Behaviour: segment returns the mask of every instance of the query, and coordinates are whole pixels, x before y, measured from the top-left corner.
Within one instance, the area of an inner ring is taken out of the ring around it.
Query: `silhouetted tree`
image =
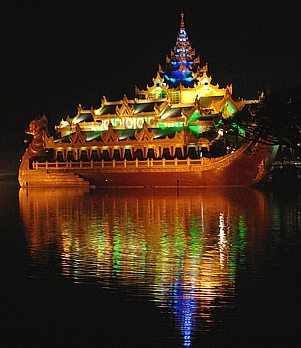
[[[248,108],[244,108],[242,112],[238,113],[231,122],[233,122],[245,129],[246,138],[255,139],[260,138],[264,140],[275,144],[284,145],[295,150],[301,147],[301,88],[291,89],[283,90],[268,96],[262,100],[262,103],[253,105]]]

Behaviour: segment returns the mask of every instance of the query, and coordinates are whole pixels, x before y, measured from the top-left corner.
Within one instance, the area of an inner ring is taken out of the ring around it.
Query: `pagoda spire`
[[[186,32],[184,18],[184,14],[182,11],[180,15],[181,17],[180,28],[175,45],[173,51],[171,55],[172,61],[176,62],[181,63],[181,70],[188,70],[192,67],[195,54],[195,53],[192,48]],[[178,64],[178,67],[180,67],[180,64]]]
[[[200,57],[195,55],[195,51],[192,47],[189,40],[188,36],[186,32],[184,18],[184,13],[185,12],[181,11],[180,16],[180,26],[176,41],[174,46],[170,53],[170,56],[166,56],[166,62],[165,71],[163,72],[164,78],[167,83],[170,87],[175,87],[181,84],[187,87],[193,87],[195,80],[191,73],[195,73],[198,71],[198,67],[200,63]]]

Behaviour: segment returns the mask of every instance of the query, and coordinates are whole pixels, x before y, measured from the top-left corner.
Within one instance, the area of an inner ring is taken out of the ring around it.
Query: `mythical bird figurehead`
[[[48,121],[47,117],[44,115],[31,121],[30,126],[29,124],[29,129],[25,131],[28,134],[33,135],[33,138],[31,143],[29,146],[28,150],[31,158],[39,157],[41,156],[45,156],[45,138],[50,136],[49,135],[48,126]]]

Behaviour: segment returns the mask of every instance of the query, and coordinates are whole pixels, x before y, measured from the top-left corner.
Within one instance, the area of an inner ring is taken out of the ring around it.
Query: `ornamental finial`
[[[180,15],[181,17],[181,22],[180,27],[181,29],[185,29],[184,19],[184,15],[183,10]]]

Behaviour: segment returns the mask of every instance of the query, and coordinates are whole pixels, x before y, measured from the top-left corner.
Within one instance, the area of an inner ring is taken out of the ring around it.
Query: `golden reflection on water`
[[[94,191],[90,193],[79,190],[32,190],[20,189],[19,195],[20,209],[26,232],[28,247],[33,267],[32,275],[36,277],[43,276],[55,265],[55,272],[79,282],[94,281],[106,287],[127,286],[141,292],[156,302],[158,306],[169,308],[175,317],[184,339],[184,345],[189,346],[195,323],[196,317],[201,317],[204,322],[203,331],[212,324],[212,308],[224,306],[232,307],[235,294],[235,280],[238,264],[244,263],[245,245],[254,243],[252,235],[260,232],[254,226],[254,220],[262,225],[271,223],[266,221],[267,197],[261,192],[251,189],[227,189],[183,190],[178,194],[173,190],[144,190]]]

